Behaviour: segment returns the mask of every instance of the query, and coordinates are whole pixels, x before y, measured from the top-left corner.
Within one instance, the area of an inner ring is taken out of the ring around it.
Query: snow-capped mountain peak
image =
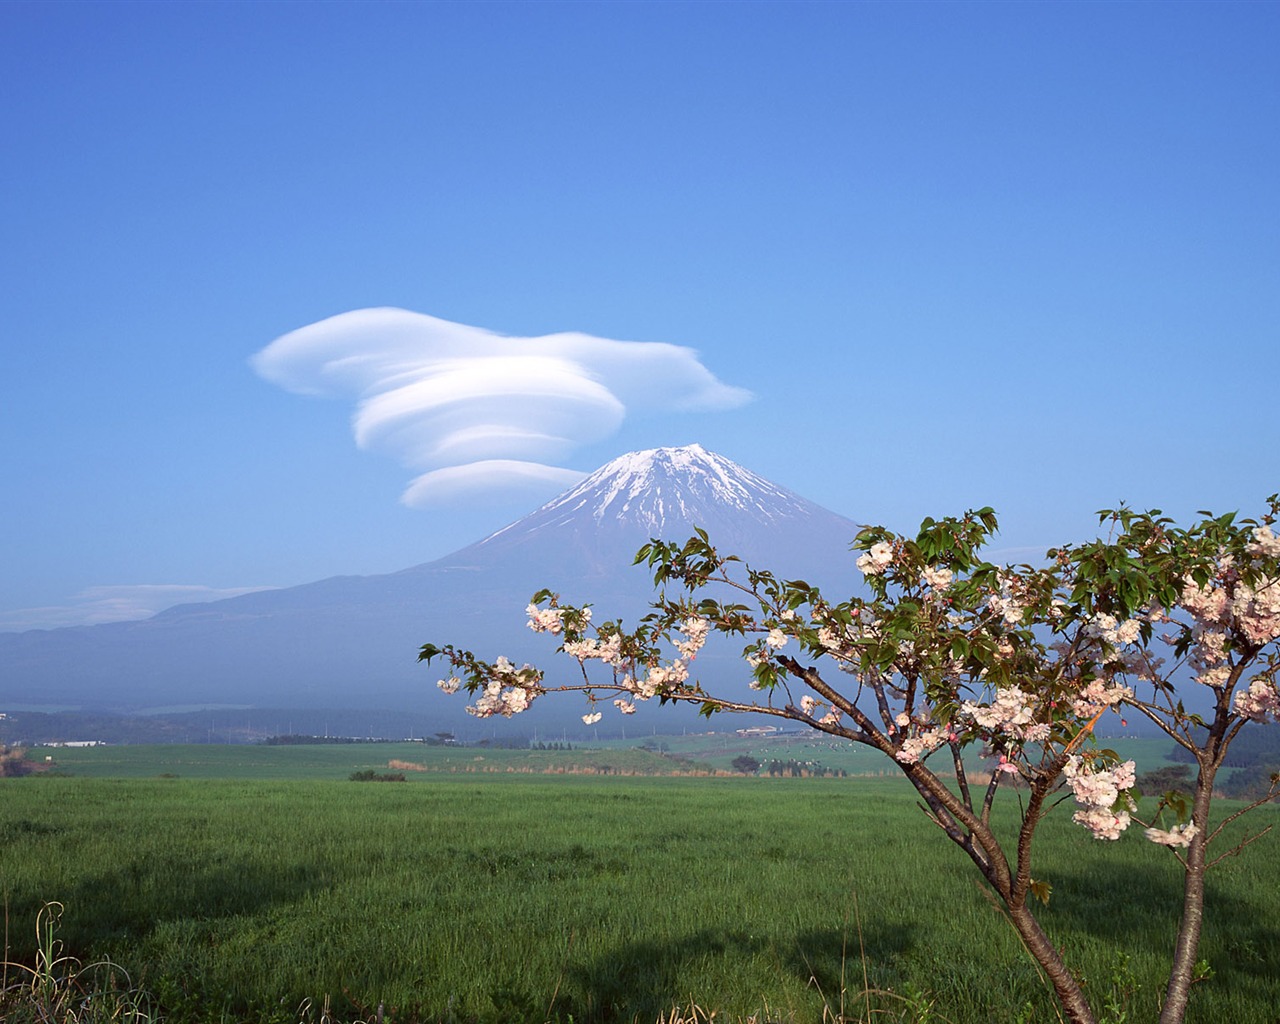
[[[804,514],[804,500],[724,457],[695,444],[682,447],[652,449],[629,453],[612,460],[534,514],[540,517],[571,518],[589,517],[602,526],[608,519],[646,528],[653,536],[663,536],[670,525],[684,530],[709,518],[717,519],[731,509],[764,524],[785,515]]]
[[[758,560],[778,558],[792,565],[809,560],[800,556],[805,548],[822,549],[834,537],[846,547],[858,530],[855,524],[750,471],[726,457],[694,445],[636,451],[615,458],[531,514],[450,557],[457,564],[478,565],[502,558],[534,559],[552,573],[561,564],[584,562],[606,573],[628,565],[638,546],[651,538],[680,542],[688,538],[696,526],[706,530],[719,548]]]
[[[714,523],[728,515],[743,516],[763,526],[784,518],[807,517],[815,506],[734,462],[695,443],[681,447],[655,448],[618,456],[521,521],[493,535],[492,540],[507,532],[536,525],[539,529],[558,524],[594,522],[599,527],[618,526],[642,531],[649,536],[665,537],[670,530],[687,532],[690,526]]]

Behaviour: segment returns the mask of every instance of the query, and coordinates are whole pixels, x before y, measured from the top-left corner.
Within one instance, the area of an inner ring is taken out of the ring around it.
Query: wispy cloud
[[[200,585],[163,584],[92,586],[73,596],[67,604],[6,611],[0,611],[0,631],[4,632],[102,624],[112,622],[146,619],[160,611],[179,604],[215,601],[270,588],[265,587],[217,588]]]
[[[664,343],[617,341],[579,333],[561,333],[537,337],[513,337],[400,309],[374,308],[340,314],[279,337],[250,360],[262,377],[296,393],[354,400],[353,433],[360,448],[387,453],[420,474],[406,488],[401,501],[415,507],[516,489],[550,491],[573,484],[583,474],[555,465],[578,446],[609,437],[628,416],[729,409],[751,401],[751,392],[722,383],[702,364],[693,349]]]

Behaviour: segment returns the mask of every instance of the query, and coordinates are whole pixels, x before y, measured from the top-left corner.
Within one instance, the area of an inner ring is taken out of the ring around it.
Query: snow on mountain
[[[609,518],[644,527],[655,537],[664,536],[669,526],[680,526],[739,513],[765,525],[795,516],[806,517],[814,506],[795,495],[722,456],[705,450],[700,444],[682,447],[651,449],[617,457],[513,527],[565,523],[586,517],[601,525]]]

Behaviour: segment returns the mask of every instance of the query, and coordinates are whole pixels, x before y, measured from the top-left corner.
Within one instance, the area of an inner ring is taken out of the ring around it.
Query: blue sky
[[[1280,4],[214,4],[10,3],[0,6],[4,371],[0,376],[0,630],[127,617],[178,599],[401,568],[440,556],[527,512],[566,480],[626,450],[697,441],[853,519],[908,529],[922,518],[991,503],[1001,513],[1007,549],[1041,548],[1086,534],[1095,509],[1122,501],[1187,517],[1197,508],[1256,510],[1280,485],[1275,383],[1280,340]],[[491,345],[498,363],[537,350],[538,400],[476,392],[482,406],[511,412],[512,446],[462,443],[494,426],[479,407],[412,437],[370,414],[351,375],[298,394],[324,370],[312,326],[347,313],[334,357],[387,356],[377,319],[356,312],[386,306],[446,322],[444,346],[466,365],[466,344]],[[549,468],[436,491],[401,500],[427,474],[505,457]],[[305,344],[289,360],[258,354],[298,330]],[[546,419],[561,442],[526,437]],[[577,348],[545,337],[577,331]]]

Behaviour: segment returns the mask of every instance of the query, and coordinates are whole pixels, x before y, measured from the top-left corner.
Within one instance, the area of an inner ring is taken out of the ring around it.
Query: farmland
[[[642,750],[546,752],[372,744],[355,746],[98,748],[54,751],[63,774],[5,780],[0,805],[0,884],[5,898],[11,959],[31,960],[40,905],[54,899],[65,905],[60,934],[70,954],[116,959],[157,999],[169,1021],[291,1021],[327,997],[345,1018],[373,1014],[380,1003],[398,1021],[652,1021],[675,1005],[694,1001],[730,1019],[768,1008],[773,1018],[815,1022],[869,985],[885,1009],[901,1012],[903,993],[927,993],[940,1017],[955,1022],[1053,1020],[1052,1002],[1011,930],[975,884],[967,862],[922,819],[909,788],[896,778],[641,777],[664,758]],[[1177,862],[1136,834],[1102,845],[1059,814],[1047,823],[1038,874],[1054,886],[1043,920],[1081,969],[1100,1006],[1108,997],[1138,1020],[1152,1018],[1175,925]],[[1214,975],[1196,987],[1189,1021],[1277,1020],[1276,967],[1280,960],[1280,896],[1272,882],[1276,836],[1212,871],[1204,955]],[[351,771],[385,768],[392,759],[422,763],[436,770],[408,773],[407,784],[367,785],[346,781]],[[531,774],[538,757],[587,770],[587,754],[639,774]],[[1269,807],[1249,821],[1253,827],[1275,818]]]

